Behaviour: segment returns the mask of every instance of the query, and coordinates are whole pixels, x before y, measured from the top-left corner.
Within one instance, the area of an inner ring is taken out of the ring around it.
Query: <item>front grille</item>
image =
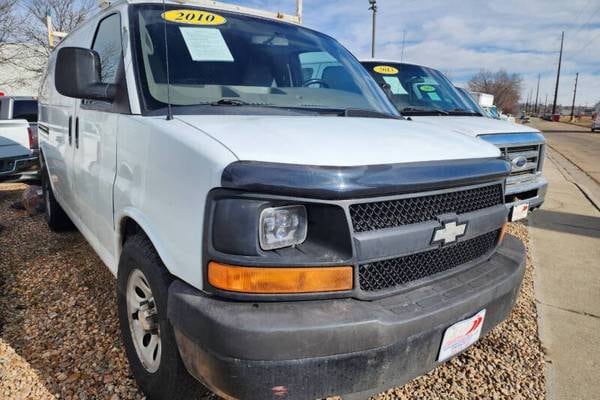
[[[494,206],[503,203],[502,185],[498,184],[471,189],[446,193],[378,202],[354,204],[350,206],[350,214],[355,232],[363,232],[401,226],[434,220],[437,216],[449,213],[459,214],[478,210]]]
[[[511,165],[512,169],[510,175],[515,176],[533,174],[539,170],[539,165],[541,153],[542,145],[530,145],[528,146],[523,146],[505,147],[500,149],[504,158],[511,162],[518,157],[522,156],[527,159],[527,164],[523,167],[519,168]]]
[[[496,245],[501,231],[497,230],[456,244],[398,258],[360,265],[359,274],[360,288],[364,291],[371,292],[395,287],[425,278],[454,268],[483,256],[492,250]]]

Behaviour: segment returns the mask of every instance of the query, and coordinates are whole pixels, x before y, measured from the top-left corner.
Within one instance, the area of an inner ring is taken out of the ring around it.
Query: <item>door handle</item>
[[[75,146],[77,150],[79,147],[79,117],[76,117],[75,122]]]
[[[68,122],[68,143],[70,147],[72,144],[72,116],[70,116]]]

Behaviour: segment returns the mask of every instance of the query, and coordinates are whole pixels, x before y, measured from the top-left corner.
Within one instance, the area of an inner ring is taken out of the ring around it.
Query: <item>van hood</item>
[[[177,119],[207,134],[229,149],[241,161],[251,161],[328,166],[354,166],[484,158],[496,158],[500,156],[498,148],[492,145],[429,123],[404,120],[365,118],[296,116],[251,116],[177,115]]]
[[[506,121],[483,117],[471,116],[411,116],[412,120],[446,128],[453,131],[474,137],[481,135],[494,134],[527,133],[540,133],[540,131],[531,127]]]

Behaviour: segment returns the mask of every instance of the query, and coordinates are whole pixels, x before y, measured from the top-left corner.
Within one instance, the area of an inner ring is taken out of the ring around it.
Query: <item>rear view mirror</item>
[[[116,92],[116,85],[103,83],[101,81],[101,65],[98,53],[90,49],[71,47],[65,47],[58,50],[55,72],[55,84],[59,93],[65,96],[74,98],[107,101],[111,101],[115,98]]]

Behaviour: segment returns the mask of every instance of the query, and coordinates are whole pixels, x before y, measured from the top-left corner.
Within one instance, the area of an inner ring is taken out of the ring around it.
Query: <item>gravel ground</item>
[[[0,184],[0,399],[144,399],[129,372],[126,358],[121,344],[115,305],[115,280],[79,233],[54,234],[48,230],[42,216],[29,217],[25,211],[10,208],[27,186],[20,184]],[[537,331],[536,312],[533,299],[532,266],[528,255],[527,272],[521,294],[511,317],[462,355],[404,386],[376,396],[375,400],[410,399],[545,399],[544,362]],[[526,225],[514,223],[509,232],[528,242]]]

